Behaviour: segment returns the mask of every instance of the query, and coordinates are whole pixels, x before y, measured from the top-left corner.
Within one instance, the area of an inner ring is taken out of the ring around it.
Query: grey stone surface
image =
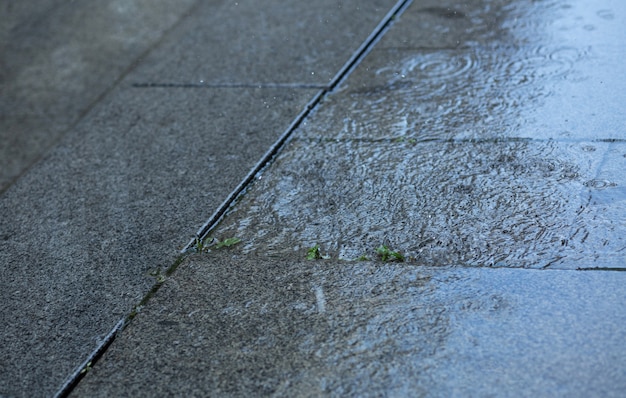
[[[64,1],[62,0],[34,0],[26,2],[18,0],[5,0],[0,5],[0,46],[4,47],[8,44],[12,31],[20,26],[35,23],[51,13]]]
[[[624,142],[625,114],[612,109],[612,105],[626,102],[613,55],[626,51],[623,44],[612,36],[614,19],[605,20],[591,37],[578,38],[577,31],[589,32],[586,19],[603,20],[595,14],[580,19],[580,6],[542,13],[542,5],[475,2],[464,5],[464,12],[449,18],[443,9],[415,2],[351,76],[312,114],[273,169],[269,169],[216,232],[217,236],[240,236],[247,241],[242,252],[260,251],[286,255],[318,243],[334,257],[349,259],[371,254],[379,244],[389,244],[419,264],[551,268],[626,267],[625,185],[626,149]],[[477,29],[462,37],[467,42],[458,48],[416,45],[433,25],[483,26],[482,22],[469,19],[475,14],[492,21],[487,30]],[[598,81],[614,82],[596,98]],[[548,36],[549,26],[567,26]],[[415,24],[428,16],[431,24]]]
[[[623,53],[623,5],[607,0],[583,6],[583,0],[530,2],[475,0],[456,5],[444,2],[415,2],[350,77],[297,129],[290,144],[258,178],[211,237],[244,239],[239,245],[188,258],[154,296],[74,391],[74,395],[281,395],[620,396],[626,388],[624,287],[624,175],[624,117],[616,105],[625,97],[618,61]],[[158,271],[172,264],[181,246],[320,87],[325,85],[388,9],[379,4],[320,3],[285,7],[270,1],[262,12],[257,3],[217,1],[203,4],[168,37],[41,162],[0,197],[0,283],[4,347],[0,359],[0,393],[8,395],[49,395],[146,292]],[[373,250],[385,243],[407,255],[407,264],[383,263]],[[307,249],[316,243],[332,261],[303,261]],[[372,261],[347,261],[365,253]]]
[[[0,4],[0,113],[0,192],[37,160],[115,83],[144,52],[149,49],[188,11],[195,1],[147,0],[111,0],[94,2],[82,0],[67,2],[53,0],[23,1],[8,0]]]
[[[149,56],[133,77],[138,84],[205,84],[210,85],[233,84],[257,86],[277,84],[327,86],[353,53],[395,4],[395,0],[346,1],[322,0],[311,2],[304,7],[293,1],[288,5],[278,0],[264,1],[261,8],[256,0],[227,1],[221,0],[202,4],[178,31],[174,33],[160,49]],[[243,18],[247,23],[241,24]]]
[[[624,283],[625,219],[623,113],[614,111],[613,104],[624,102],[614,55],[624,53],[623,39],[616,38],[623,7],[611,0],[584,7],[583,1],[514,2],[472,1],[453,9],[447,2],[415,2],[349,77],[314,110],[271,166],[264,170],[211,235],[219,240],[238,236],[242,243],[188,258],[140,312],[78,386],[73,395],[288,396],[621,396],[626,389]],[[384,243],[406,255],[406,263],[384,263],[374,250]],[[327,260],[305,261],[307,250],[318,243]],[[602,88],[597,79],[613,82],[613,88]],[[371,261],[350,261],[364,253]]]
[[[437,268],[370,262],[312,261],[297,259],[240,256],[219,251],[187,260],[125,331],[73,392],[73,396],[149,395],[199,396],[537,396],[620,396],[625,389],[626,351],[624,344],[626,313],[621,305],[626,274],[602,272]]]
[[[619,105],[626,102],[626,84],[621,77],[623,67],[618,61],[625,48],[617,32],[623,32],[624,18],[621,5],[610,2],[585,6],[582,2],[514,3],[507,1],[464,1],[465,17],[449,19],[433,16],[428,26],[420,21],[431,13],[423,13],[424,2],[415,2],[377,45],[372,53],[336,93],[328,98],[335,105],[319,108],[318,120],[343,121],[347,126],[327,131],[326,137],[378,138],[405,137],[417,140],[448,139],[522,138],[570,142],[595,140],[602,141],[623,141],[626,118]],[[419,42],[433,36],[430,31],[446,31],[445,37],[465,40],[458,46],[443,44],[439,47]],[[462,27],[466,23],[472,27],[455,34],[450,26]],[[474,13],[482,17],[475,22],[470,18]],[[315,130],[314,136],[324,134]]]
[[[434,141],[421,143],[361,140],[293,140],[278,161],[248,191],[215,232],[217,238],[236,236],[247,241],[241,248],[242,253],[260,252],[289,256],[317,243],[333,257],[350,260],[363,255],[372,256],[379,245],[386,244],[403,253],[409,260],[418,264],[543,268],[624,267],[624,262],[623,192],[617,187],[593,186],[605,180],[595,179],[603,159],[596,154],[609,152],[607,143],[570,143],[523,141]],[[626,167],[622,145],[610,163]],[[614,175],[615,183],[621,185],[626,181]],[[591,152],[585,148],[593,145],[599,151]],[[326,123],[320,130],[333,130]]]
[[[4,304],[0,317],[3,343],[0,358],[0,395],[19,396],[52,395],[132,307],[140,301],[155,281],[154,274],[173,264],[181,248],[319,91],[299,85],[298,73],[308,77],[308,70],[295,62],[302,59],[331,75],[341,68],[389,10],[371,7],[354,16],[351,24],[338,22],[333,9],[299,3],[270,9],[281,22],[280,35],[258,29],[258,3],[240,3],[236,12],[203,21],[195,15],[206,15],[225,6],[220,1],[203,3],[200,11],[184,21],[154,57],[143,60],[142,70],[157,70],[182,76],[171,61],[177,57],[192,59],[202,52],[212,55],[202,61],[204,71],[242,81],[236,70],[225,70],[220,62],[234,66],[244,53],[230,53],[228,43],[245,43],[243,32],[263,34],[255,43],[263,50],[273,48],[272,55],[256,61],[253,68],[270,83],[290,83],[279,87],[133,87],[145,71],[133,71],[102,99],[36,164],[0,197],[0,260],[1,268],[0,299]],[[284,47],[282,34],[300,26],[295,16],[310,18],[324,20],[306,31],[312,36],[333,36],[332,43],[309,39],[295,47]],[[61,37],[72,32],[72,25],[107,24],[83,8],[60,13]],[[18,118],[28,105],[3,96],[3,104],[10,117]],[[59,96],[77,93],[100,77],[97,73],[71,87],[61,87]],[[76,102],[60,103],[53,113],[65,117],[83,106],[81,98]],[[211,45],[204,43],[200,30],[214,32],[215,24],[224,25]],[[174,17],[166,7],[154,12],[167,20]],[[101,3],[94,7],[127,6],[127,2]],[[61,65],[76,66],[60,52]],[[91,52],[94,64],[107,53]],[[38,126],[44,121],[26,115],[28,122]],[[53,97],[55,87],[43,89],[45,96]],[[81,39],[88,43],[98,28]],[[178,47],[173,58],[170,52],[171,46]],[[121,30],[120,36],[135,34]],[[150,82],[164,82],[164,76]],[[345,2],[345,7],[361,7]],[[46,61],[36,66],[45,69]]]
[[[3,266],[1,283],[3,338],[0,391],[9,394],[41,392],[46,395],[53,391],[132,307],[137,304],[155,281],[151,274],[172,264],[182,246],[246,174],[313,95],[312,90],[211,89],[207,90],[151,88],[147,89],[127,88],[112,95],[57,147],[0,198],[0,262]]]

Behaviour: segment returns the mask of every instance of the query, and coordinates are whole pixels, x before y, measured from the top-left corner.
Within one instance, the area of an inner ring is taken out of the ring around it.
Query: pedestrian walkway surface
[[[75,390],[75,396],[129,395],[134,396],[258,396],[262,395],[303,396],[618,396],[625,390],[623,329],[626,313],[619,305],[626,277],[621,273],[472,268],[437,268],[395,263],[323,261],[262,257],[257,259],[220,252],[188,259],[146,306]]]
[[[218,1],[193,3],[147,51],[49,152],[0,196],[0,218],[4,339],[0,393],[12,396],[52,395],[61,388],[77,396],[155,395],[562,396],[622,396],[626,388],[624,284],[626,265],[626,118],[621,109],[626,100],[624,72],[626,6],[615,0],[586,3],[581,0],[530,2],[473,0],[464,3],[426,0],[409,2],[322,2],[294,5]],[[201,230],[203,239],[176,260],[195,229],[220,207],[242,180],[249,183],[219,223],[208,222]],[[99,360],[86,366],[76,387],[81,368],[131,310],[136,313]],[[250,181],[245,178],[272,145],[288,136],[285,147]],[[365,43],[370,47],[344,78],[340,72]],[[152,297],[133,309],[156,283]]]
[[[153,27],[146,26],[148,39],[135,54],[124,40],[117,42],[117,37],[135,36],[131,28],[124,24],[125,8],[138,8],[138,20],[156,5],[151,1],[110,1],[94,6],[92,1],[73,2],[69,10],[58,2],[51,2],[48,8],[63,7],[59,12],[44,13],[34,29],[46,24],[65,26],[75,20],[77,29],[68,41],[65,29],[41,45],[54,53],[67,47],[75,63],[84,58],[86,74],[94,69],[106,84],[84,101],[101,97],[81,119],[78,111],[72,114],[75,126],[62,134],[53,128],[36,134],[56,134],[60,141],[32,166],[24,160],[18,170],[31,168],[0,196],[0,293],[2,302],[3,346],[0,358],[0,395],[49,396],[58,391],[150,290],[160,272],[175,262],[185,244],[283,133],[353,55],[396,2],[387,0],[366,3],[326,1],[283,7],[281,1],[264,2],[262,10],[256,1],[229,1],[163,2]],[[101,57],[89,64],[92,48],[83,49],[82,36],[89,38],[127,61],[126,68],[100,67]],[[8,91],[17,98],[28,97],[32,83],[27,77],[17,77],[15,83],[6,83]],[[34,94],[27,99],[48,110],[49,98],[65,97],[52,89],[43,100]],[[92,20],[104,19],[102,37],[92,34]],[[13,109],[10,102],[2,108],[8,119],[22,108]],[[22,48],[36,44],[26,33]],[[22,139],[19,122],[9,130]],[[80,97],[77,104],[69,100],[67,107],[84,106]],[[56,66],[42,61],[42,71]],[[45,33],[58,31],[42,28]]]

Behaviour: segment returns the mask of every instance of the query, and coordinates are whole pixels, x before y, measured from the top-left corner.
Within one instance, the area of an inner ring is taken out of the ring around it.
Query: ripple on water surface
[[[613,108],[624,101],[623,79],[616,79],[616,47],[603,32],[615,28],[619,14],[602,7],[589,13],[578,1],[572,6],[558,0],[541,2],[492,2],[500,10],[494,14],[474,11],[466,5],[455,16],[440,8],[424,8],[417,12],[442,21],[473,22],[482,15],[495,15],[492,34],[474,31],[463,44],[446,48],[412,47],[407,39],[394,41],[403,45],[376,48],[343,84],[320,105],[295,134],[296,138],[215,231],[221,236],[239,236],[247,243],[240,247],[245,251],[280,255],[306,252],[307,248],[319,243],[323,252],[337,258],[353,259],[365,254],[374,258],[374,248],[386,243],[420,264],[527,267],[585,267],[602,258],[615,265],[626,261],[624,179],[624,113]],[[585,17],[596,25],[590,35]],[[479,11],[488,2],[477,1]],[[403,19],[392,29],[402,29]],[[610,89],[597,82],[611,82]]]
[[[410,136],[416,140],[503,137],[543,138],[556,135],[554,131],[545,131],[536,119],[535,110],[566,81],[572,83],[580,77],[575,68],[576,62],[586,57],[585,51],[574,47],[558,46],[521,47],[499,45],[487,47],[483,46],[459,50],[402,51],[394,49],[378,52],[376,57],[365,61],[364,67],[356,72],[346,85],[327,99],[333,105],[319,111],[331,120],[341,114],[346,123],[342,131],[321,131],[326,136],[333,134],[335,138],[376,138],[393,134],[397,136]],[[306,134],[317,134],[307,129]]]
[[[573,156],[571,150],[553,142],[541,143],[526,141],[439,142],[419,143],[402,142],[324,141],[314,142],[295,141],[289,149],[253,187],[216,231],[219,236],[238,236],[245,240],[244,252],[282,255],[305,252],[308,247],[319,244],[324,252],[336,258],[354,259],[364,254],[375,258],[374,249],[381,244],[388,244],[421,264],[442,265],[544,267],[556,260],[583,202],[581,196],[571,194],[582,190],[590,172],[575,157],[585,152],[579,147]]]

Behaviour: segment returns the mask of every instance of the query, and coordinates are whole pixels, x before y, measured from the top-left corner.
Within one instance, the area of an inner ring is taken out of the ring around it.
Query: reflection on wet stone
[[[341,105],[321,112],[341,112],[349,116],[343,131],[339,133],[354,137],[356,130],[369,136],[387,135],[389,124],[397,135],[436,135],[440,138],[478,138],[510,136],[534,136],[533,132],[526,129],[525,120],[519,119],[518,114],[526,106],[539,103],[550,94],[548,88],[551,82],[571,78],[570,71],[575,62],[585,55],[573,48],[561,47],[552,49],[538,48],[530,50],[507,47],[479,48],[462,51],[422,51],[418,53],[402,51],[395,49],[386,50],[385,65],[378,68],[372,77],[360,76],[346,84],[345,93],[350,99],[347,106]]]
[[[428,265],[448,265],[542,267],[555,260],[559,244],[581,205],[581,201],[569,193],[580,190],[579,165],[573,160],[555,158],[564,149],[555,143],[531,144],[523,141],[474,143],[466,142],[434,142],[415,145],[405,142],[369,143],[340,141],[296,141],[243,199],[216,233],[225,236],[239,236],[247,242],[243,250],[247,252],[285,254],[318,244],[332,256],[350,260],[365,254],[373,257],[373,249],[383,243],[399,248],[413,261]],[[255,225],[260,231],[255,233],[247,229]]]
[[[624,327],[626,314],[618,304],[623,294],[625,272],[580,272],[561,269],[626,267],[626,145],[624,112],[609,112],[603,107],[625,101],[622,79],[612,79],[611,101],[588,101],[589,82],[612,77],[605,67],[612,62],[605,52],[602,63],[592,63],[604,47],[592,47],[588,36],[569,38],[592,23],[601,32],[604,13],[583,12],[595,20],[577,20],[578,7],[594,3],[581,0],[505,1],[501,0],[421,0],[400,17],[363,63],[304,120],[272,163],[248,187],[209,237],[242,239],[238,245],[188,257],[108,351],[104,365],[93,370],[103,380],[139,380],[147,362],[162,372],[156,383],[148,377],[144,388],[198,396],[188,375],[195,375],[212,395],[336,396],[606,396],[624,389]],[[383,244],[405,256],[406,263],[383,262],[375,250]],[[319,246],[322,256],[306,259],[308,249]],[[561,268],[554,272],[510,268]],[[153,341],[166,342],[156,352]]]
[[[558,0],[539,4],[475,1],[458,7],[427,1],[405,15],[345,83],[331,93],[296,132],[293,141],[216,230],[217,235],[241,237],[247,243],[240,248],[247,253],[286,254],[301,253],[316,243],[332,257],[350,260],[365,255],[375,258],[374,248],[382,244],[392,246],[417,264],[436,265],[584,268],[603,262],[622,268],[626,254],[625,225],[619,221],[626,214],[623,167],[611,171],[608,166],[623,164],[624,124],[623,112],[606,113],[608,122],[594,118],[594,104],[578,100],[592,81],[614,77],[595,63],[606,47],[591,36],[575,36],[585,31],[575,9]],[[428,22],[455,39],[455,45],[434,48],[415,35],[414,24]],[[615,101],[622,99],[626,88],[609,92]]]

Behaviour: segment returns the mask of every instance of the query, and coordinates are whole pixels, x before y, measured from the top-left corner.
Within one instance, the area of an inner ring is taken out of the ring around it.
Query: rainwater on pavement
[[[115,393],[307,396],[620,396],[626,387],[624,284],[626,257],[626,116],[621,110],[626,98],[621,60],[625,54],[626,5],[618,1],[551,0],[530,2],[477,0],[460,2],[415,0],[347,79],[327,95],[298,129],[270,166],[261,172],[206,240],[238,237],[243,241],[229,248],[212,247],[182,263],[75,390],[77,396]],[[383,244],[405,257],[405,263],[384,263],[375,250]],[[322,259],[306,261],[307,251],[318,245]]]
[[[350,77],[324,100],[273,165],[264,172],[214,233],[216,237],[238,236],[246,242],[242,251],[297,255],[317,243],[331,258],[354,259],[363,255],[373,257],[375,248],[385,243],[418,264],[543,268],[626,268],[626,125],[626,114],[620,110],[626,100],[626,82],[620,60],[626,49],[623,37],[626,8],[616,1],[587,5],[580,1],[511,2],[507,1],[474,1],[448,7],[416,1]]]

